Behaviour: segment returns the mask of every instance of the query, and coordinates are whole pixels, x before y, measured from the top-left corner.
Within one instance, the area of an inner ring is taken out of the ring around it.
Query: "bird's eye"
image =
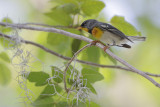
[[[81,25],[83,28],[84,24],[84,23],[82,23]]]

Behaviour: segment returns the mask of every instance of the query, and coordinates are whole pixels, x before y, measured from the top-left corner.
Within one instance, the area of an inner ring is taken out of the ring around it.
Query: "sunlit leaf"
[[[0,42],[1,46],[5,47],[6,48],[14,46],[15,42],[15,41],[7,39],[4,37],[0,37]]]
[[[100,107],[100,105],[96,104],[98,103],[92,102],[88,102],[87,105],[91,107]]]
[[[87,101],[84,103],[78,100],[77,102],[76,98],[74,101],[73,99],[73,106],[71,107],[101,107],[99,105],[94,102],[91,101]]]
[[[10,82],[11,78],[11,72],[5,64],[0,63],[0,84],[2,85],[6,85]]]
[[[69,14],[77,14],[81,11],[80,10],[77,5],[76,5],[72,3],[67,3],[58,7],[61,8],[65,11],[63,12],[65,12]]]
[[[117,62],[117,61],[109,55],[106,53],[102,51],[101,50],[102,55],[106,58],[105,60],[107,60],[107,57],[112,63],[114,63],[116,66]],[[112,52],[113,52],[112,49],[108,49]]]
[[[62,90],[62,89],[59,85],[55,84],[53,85],[47,85],[44,89],[41,94],[41,98],[42,97],[46,95],[52,95],[57,94],[54,92],[61,92]]]
[[[98,71],[91,69],[87,68],[83,68],[82,71],[83,78],[87,79],[87,82],[92,83],[96,83],[94,82],[100,81],[104,79],[103,75],[98,72]]]
[[[82,56],[81,59],[87,61],[94,62],[95,63],[99,63],[100,53],[100,52],[99,48],[95,47],[90,47],[86,49],[82,52]]]
[[[5,52],[1,52],[0,54],[0,58],[7,62],[10,62],[10,58],[9,57]]]
[[[4,18],[3,17],[2,22],[10,23],[13,23],[11,19],[9,18]]]
[[[29,76],[26,78],[31,82],[35,82],[35,86],[42,86],[47,84],[47,79],[49,78],[49,74],[48,74],[44,72],[40,71],[41,72],[30,72]]]
[[[66,12],[62,9],[64,8],[60,8],[56,7],[52,9],[51,12],[45,14],[52,19],[54,21],[58,23],[60,24],[58,25],[64,25],[68,26],[72,24],[72,19],[70,15]]]
[[[66,36],[60,34],[54,33],[50,33],[48,34],[47,43],[53,46],[57,46],[61,45],[65,46],[66,43],[68,43],[69,38]]]
[[[119,16],[115,16],[111,19],[110,23],[111,21],[111,24],[120,30],[126,35],[131,36],[135,36],[139,35],[140,36],[141,35],[139,31],[137,31],[137,29],[132,25],[126,21],[124,17]]]
[[[34,102],[32,105],[40,107],[45,107],[43,106],[48,107],[53,107],[53,103],[54,105],[53,100],[52,96],[57,94],[55,93],[57,92],[61,92],[62,90],[62,89],[59,85],[55,84],[56,85],[47,85],[36,100]]]
[[[78,100],[77,102],[76,98],[74,101],[73,99],[73,107],[86,107],[86,103],[84,103]]]
[[[53,48],[55,52],[59,53],[64,55],[68,53],[68,56],[71,56],[71,48],[70,43],[71,45],[71,40],[69,39],[72,39],[68,37],[60,34],[53,33],[49,33],[47,38],[47,42],[51,47],[52,50]]]
[[[52,76],[56,78],[53,78],[54,81],[58,83],[61,83],[63,79],[63,72],[58,68],[54,66],[50,67],[52,68]]]
[[[8,27],[6,27],[0,26],[0,31],[4,33],[11,32],[12,30],[12,28]],[[9,18],[4,18],[3,17],[2,22],[9,23],[13,23],[11,19]]]
[[[79,71],[77,70],[75,66],[70,65],[66,73],[67,73],[67,77],[71,79],[73,79],[74,78],[74,80],[77,76]],[[72,76],[71,77],[71,75],[72,75]],[[74,76],[75,77],[73,77],[73,76]]]
[[[71,46],[73,38],[68,37],[60,34],[53,33],[49,33],[47,39],[47,43],[51,46],[51,50],[53,48],[55,52],[65,55],[69,57],[73,57],[72,56],[73,53],[71,49],[72,47]],[[81,33],[77,30],[73,29],[65,29],[66,31],[77,34],[79,34]]]
[[[69,107],[68,103],[66,102],[60,102],[55,105],[57,107]]]
[[[70,79],[68,77],[67,82],[69,85],[73,85],[76,80]]]
[[[97,93],[93,86],[92,87],[92,83],[91,85],[88,81],[87,86],[90,90],[92,93],[97,94]]]
[[[90,16],[91,15],[98,14],[105,6],[104,2],[100,1],[92,1],[88,0],[90,1],[86,1],[82,3],[81,8],[84,14]]]
[[[32,103],[33,106],[36,107],[53,107],[54,105],[54,101],[52,97],[48,96],[47,97],[43,97],[39,98]]]
[[[54,5],[56,3],[61,4],[73,3],[76,4],[77,2],[77,0],[51,0],[51,2],[53,2]]]

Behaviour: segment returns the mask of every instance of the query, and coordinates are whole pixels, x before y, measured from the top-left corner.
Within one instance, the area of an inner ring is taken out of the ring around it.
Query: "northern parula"
[[[81,29],[88,32],[94,36],[92,37],[94,37],[101,42],[102,42],[109,46],[115,46],[127,48],[131,48],[131,46],[126,43],[128,42],[132,42],[133,44],[133,41],[145,41],[146,39],[146,37],[134,36],[127,36],[122,32],[113,26],[109,24],[101,22],[98,21],[93,19],[88,19],[90,20],[87,20],[82,23],[78,29]]]

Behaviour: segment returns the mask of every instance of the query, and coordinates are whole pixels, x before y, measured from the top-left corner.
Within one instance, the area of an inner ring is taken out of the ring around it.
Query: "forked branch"
[[[66,73],[69,67],[72,62],[72,61],[76,60],[77,55],[82,51],[87,48],[93,45],[91,43],[86,45],[85,46],[76,52],[67,64],[65,69],[64,72],[63,78],[64,80],[64,87],[67,93],[69,92],[69,89],[67,88],[66,81]]]
[[[75,34],[62,30],[54,28],[40,27],[36,26],[36,27],[20,24],[12,24],[0,22],[0,25],[3,26],[14,28],[21,29],[25,29],[39,31],[50,32],[62,34],[73,38],[85,41],[89,43],[93,42],[92,41],[92,40],[86,37],[79,35]],[[154,84],[156,86],[160,88],[160,84],[154,80],[154,79],[150,77],[144,72],[137,69],[125,61],[114,54],[113,54],[108,48],[105,52],[113,58],[125,66],[131,71],[140,75],[144,77]],[[105,47],[102,44],[98,43],[97,42],[96,46],[102,49]]]
[[[32,41],[25,40],[21,38],[21,41],[19,42],[27,44],[32,45],[41,49],[48,53],[49,53],[62,59],[67,60],[71,60],[71,58],[69,57],[64,56],[51,50],[44,46],[40,44],[36,43]],[[80,63],[96,67],[106,68],[115,69],[123,70],[127,71],[131,71],[132,73],[132,70],[126,67],[124,67],[116,65],[104,65],[91,62],[87,61],[79,60],[77,59],[76,61]],[[0,36],[8,39],[12,39],[13,40],[11,35],[7,35],[0,32]],[[160,77],[160,74],[154,74],[147,72],[145,72],[147,75],[155,77]]]

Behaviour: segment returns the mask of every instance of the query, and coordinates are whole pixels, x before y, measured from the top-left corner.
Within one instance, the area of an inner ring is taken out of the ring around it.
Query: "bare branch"
[[[92,40],[86,37],[79,35],[75,34],[62,30],[54,28],[37,27],[30,26],[26,26],[21,24],[22,25],[16,24],[12,24],[0,22],[0,25],[8,27],[16,28],[21,29],[35,30],[38,31],[50,32],[62,34],[73,38],[85,41],[91,43],[92,41]],[[131,65],[129,64],[125,61],[120,58],[114,54],[108,49],[107,48],[106,53],[109,55],[113,58],[115,59],[122,64],[128,68],[133,72],[138,74],[144,77],[154,84],[156,86],[160,88],[160,84],[155,81],[155,80],[150,77],[144,72],[137,69]],[[101,44],[97,43],[96,46],[102,49],[105,47]]]
[[[89,47],[93,45],[91,44],[92,43],[88,44],[83,47],[75,53],[69,62],[68,62],[64,71],[64,77],[63,75],[64,83],[64,87],[67,93],[69,92],[69,89],[67,88],[66,81],[66,73],[72,61],[75,60],[76,57],[80,52]]]
[[[49,27],[62,28],[62,29],[65,28],[73,28],[74,29],[78,27],[79,26],[56,26],[50,25],[39,23],[25,23],[21,24],[18,25],[31,25],[38,26]]]
[[[35,26],[37,27],[33,26],[29,26],[21,24],[12,24],[1,22],[0,21],[0,25],[13,28],[24,29],[33,30],[38,31],[51,32],[60,34],[64,35],[77,39],[85,41],[91,43],[92,41],[92,40],[86,37],[79,35],[75,34],[62,30],[54,28],[39,27]]]

